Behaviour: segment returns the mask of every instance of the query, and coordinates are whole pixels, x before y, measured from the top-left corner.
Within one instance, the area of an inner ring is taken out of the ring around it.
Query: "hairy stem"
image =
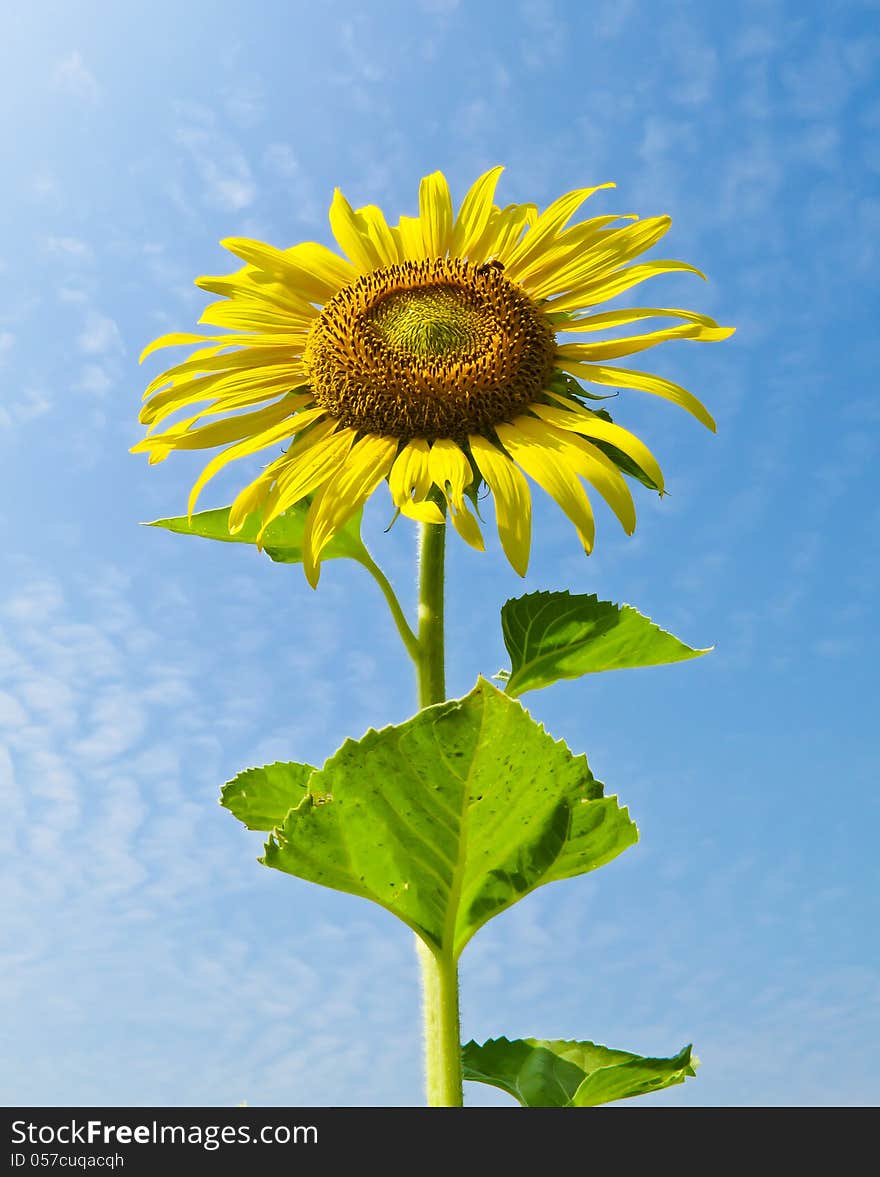
[[[463,1105],[458,981],[457,961],[449,948],[440,950],[417,940],[417,947],[422,973],[427,1099],[431,1107],[459,1107]],[[444,566],[446,525],[422,523],[421,528],[419,564],[418,656],[417,661],[419,705],[424,708],[445,700]]]
[[[444,617],[445,547],[446,525],[421,523],[419,563],[418,644],[419,653],[417,662],[419,705],[422,709],[445,700],[445,650]]]
[[[381,569],[372,558],[369,553],[365,551],[365,555],[358,557],[358,561],[370,574],[375,580],[383,594],[405,648],[412,659],[418,666],[420,654],[420,647],[418,639],[408,623],[403,610],[391,584]]]

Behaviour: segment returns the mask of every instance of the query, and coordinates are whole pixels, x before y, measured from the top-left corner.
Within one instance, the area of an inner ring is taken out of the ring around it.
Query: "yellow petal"
[[[696,417],[701,423],[714,432],[716,428],[715,421],[701,402],[684,388],[664,378],[647,373],[584,363],[560,362],[558,366],[594,384],[645,391],[661,397],[679,405]]]
[[[718,328],[717,322],[709,316],[678,308],[629,308],[624,310],[611,311],[573,319],[554,324],[554,331],[559,332],[585,332],[615,328],[629,323],[657,317],[667,317],[678,318],[707,327]]]
[[[333,297],[343,285],[355,280],[357,273],[351,264],[318,243],[304,242],[286,250],[280,250],[261,242],[245,238],[227,238],[220,243],[231,252],[254,266],[257,270],[276,275],[283,280],[291,293],[309,301],[323,302]]]
[[[255,510],[262,507],[278,475],[283,472],[285,463],[292,447],[266,466],[257,479],[242,490],[231,504],[228,523],[230,534],[240,530],[247,516]],[[325,436],[333,431],[337,423],[333,420],[322,420],[313,424],[306,435],[313,441],[317,438]],[[305,439],[301,435],[293,445]]]
[[[311,283],[298,281],[295,293],[276,280],[275,276],[255,269],[251,266],[246,266],[235,274],[226,276],[201,276],[194,281],[199,289],[220,295],[224,298],[242,303],[255,304],[261,307],[267,306],[281,310],[300,311],[304,300],[309,302]]]
[[[589,555],[593,546],[595,535],[595,523],[589,500],[575,473],[570,467],[565,448],[549,435],[549,431],[530,431],[527,418],[518,418],[515,424],[500,424],[496,430],[500,439],[512,457],[557,503],[575,526],[585,550]]]
[[[285,397],[276,404],[250,413],[240,414],[193,429],[192,425],[199,417],[193,417],[160,435],[153,435],[132,448],[132,452],[142,452],[156,445],[167,446],[176,450],[186,450],[211,448],[257,434],[280,421],[292,416],[299,406],[296,400]]]
[[[401,260],[400,249],[398,240],[387,223],[383,213],[377,206],[366,206],[357,210],[357,215],[361,217],[361,223],[369,238],[378,256],[382,266],[388,266],[396,264]]]
[[[415,502],[410,501],[400,505],[401,514],[416,521],[433,524],[445,524],[445,516],[437,503],[430,501]]]
[[[228,528],[231,535],[240,531],[247,517],[262,506],[273,480],[273,475],[263,472],[259,477],[249,484],[237,495],[230,508],[228,519]]]
[[[463,504],[459,509],[450,509],[450,517],[453,525],[460,537],[474,549],[481,552],[485,550],[484,540],[478,523],[468,508]]]
[[[487,225],[493,209],[494,192],[504,167],[498,166],[486,172],[475,181],[464,198],[453,226],[449,247],[450,255],[458,257],[470,257],[472,247],[479,240]]]
[[[423,178],[420,185],[420,220],[426,257],[444,257],[448,249],[452,227],[452,203],[448,183],[442,172],[438,171]]]
[[[587,249],[608,238],[613,231],[607,227],[620,220],[639,220],[634,214],[614,214],[593,218],[562,231],[544,251],[525,262],[520,270],[518,281],[531,292],[545,287],[541,284],[546,283],[554,291],[566,288],[559,284],[558,276],[577,259],[583,256]]]
[[[457,444],[449,439],[440,439],[432,445],[430,452],[430,480],[445,494],[452,523],[459,535],[471,546],[480,551],[484,550],[484,542],[478,523],[470,511],[463,492],[473,483],[474,475],[470,462]]]
[[[215,345],[207,348],[199,349],[191,354],[188,359],[162,372],[149,383],[143,395],[143,400],[147,400],[154,391],[169,383],[181,383],[183,378],[253,363],[253,359],[241,351],[224,353],[222,347]],[[286,349],[279,349],[279,359],[285,358],[288,354]]]
[[[538,298],[549,297],[558,292],[574,287],[581,289],[605,280],[610,273],[618,270],[627,262],[653,246],[668,230],[671,225],[671,218],[664,216],[640,220],[633,224],[603,235],[598,242],[578,255],[567,267],[554,273],[552,281],[546,280],[532,289],[532,296]]]
[[[331,229],[340,247],[349,258],[360,273],[369,273],[383,265],[361,217],[352,208],[339,189],[335,190],[329,214]]]
[[[278,367],[258,367],[229,372],[221,372],[204,377],[185,379],[154,393],[140,411],[139,418],[142,423],[155,425],[182,407],[214,399],[219,396],[249,394],[252,403],[273,397],[302,385],[304,378],[296,374],[289,364]]]
[[[734,328],[701,325],[697,323],[687,323],[682,325],[636,336],[626,337],[594,343],[577,343],[561,345],[558,350],[559,366],[564,367],[563,361],[595,362],[637,353],[672,339],[688,339],[696,341],[718,341],[727,338],[734,333]]]
[[[555,201],[542,213],[516,249],[512,251],[506,262],[506,268],[510,276],[515,280],[528,261],[546,250],[562,227],[582,204],[596,191],[616,187],[612,182],[588,188],[576,190],[560,197]]]
[[[349,262],[322,244],[309,241],[296,244],[283,252],[295,265],[308,275],[313,282],[321,283],[320,295],[314,300],[323,302],[332,297],[343,287],[356,279],[357,273]]]
[[[490,218],[482,236],[474,245],[471,252],[471,261],[478,262],[494,259],[505,263],[510,252],[515,249],[524,229],[537,218],[537,208],[532,204],[513,204],[496,211]]]
[[[556,452],[559,456],[575,473],[584,478],[600,493],[616,515],[627,534],[634,532],[636,523],[635,508],[630,490],[616,465],[599,449],[583,438],[556,428],[551,425],[537,422],[526,417],[520,417],[513,423],[534,442]]]
[[[288,355],[296,356],[302,352],[307,332],[303,329],[291,329],[288,334],[257,334],[195,335],[187,334],[167,335],[155,340],[145,348],[141,356],[141,360],[154,351],[164,347],[191,344],[195,342],[220,344],[223,348],[246,347],[253,350],[255,354],[286,346]]]
[[[288,439],[292,431],[290,421],[285,421],[280,424],[230,447],[214,457],[200,474],[190,493],[188,504],[188,516],[191,518],[200,495],[206,484],[224,467],[230,462],[238,458],[247,456],[260,450]],[[304,412],[300,416],[296,426],[300,428],[324,415],[326,410],[318,409]]]
[[[415,261],[422,260],[427,256],[420,218],[401,216],[396,230],[396,234],[399,240],[399,247],[402,259]]]
[[[390,470],[398,448],[398,439],[367,434],[353,447],[342,465],[316,496],[307,515],[303,540],[304,569],[309,583],[315,588],[320,574],[320,556],[325,547],[386,476]]]
[[[449,497],[456,509],[463,509],[464,491],[472,484],[474,476],[472,468],[466,456],[456,443],[448,439],[438,439],[431,447],[429,455],[429,467],[431,481],[446,494],[446,485],[450,486]]]
[[[318,310],[305,300],[298,301],[297,308],[276,308],[251,301],[225,299],[208,305],[203,311],[199,319],[200,323],[242,331],[249,331],[265,333],[277,332],[288,334],[307,330],[317,316]]]
[[[529,563],[531,524],[531,501],[528,485],[524,477],[511,460],[495,446],[480,435],[471,435],[469,439],[473,455],[480,471],[494,496],[498,529],[502,547],[512,566],[521,576],[525,575]]]
[[[166,333],[158,337],[144,348],[139,358],[140,363],[155,351],[166,347],[188,345],[195,343],[209,341],[211,337],[189,333]]]
[[[337,428],[337,421],[327,421],[317,425],[294,443],[278,465],[275,485],[266,499],[258,541],[272,521],[307,495],[324,485],[336,472],[348,456],[355,438],[355,431],[349,428]]]
[[[548,423],[556,427],[608,442],[629,456],[651,479],[662,492],[664,485],[662,472],[653,454],[641,440],[629,431],[614,423],[607,421],[586,409],[576,406],[565,409],[535,403],[530,406],[532,412]]]
[[[548,312],[579,310],[609,300],[639,284],[649,278],[663,273],[682,272],[694,273],[705,280],[705,275],[695,267],[683,262],[664,259],[627,267],[594,281],[579,285],[561,297],[555,298],[545,306]]]
[[[396,460],[389,476],[389,488],[393,502],[397,508],[402,510],[414,501],[418,503],[425,499],[431,486],[431,477],[429,471],[429,448],[427,442],[421,439],[413,439],[403,447]]]

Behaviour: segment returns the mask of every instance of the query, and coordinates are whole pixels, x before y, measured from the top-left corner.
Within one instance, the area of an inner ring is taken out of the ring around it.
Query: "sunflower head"
[[[668,217],[601,216],[568,224],[596,188],[568,192],[539,214],[534,205],[495,205],[494,194],[501,167],[478,178],[455,214],[446,181],[440,172],[421,181],[419,215],[390,226],[375,205],[354,210],[337,190],[330,211],[330,225],[343,256],[311,241],[283,251],[257,241],[233,239],[223,243],[246,264],[231,276],[198,279],[198,285],[221,296],[200,319],[223,333],[163,336],[145,349],[197,344],[195,352],[151,381],[141,415],[149,435],[133,449],[159,462],[173,450],[218,448],[189,495],[190,514],[204,485],[230,460],[286,446],[238,495],[229,514],[233,530],[258,511],[263,529],[289,507],[311,495],[304,540],[305,574],[315,586],[325,545],[382,482],[387,480],[394,507],[409,518],[443,526],[447,514],[463,539],[482,550],[482,534],[468,502],[480,480],[492,491],[501,543],[514,569],[524,575],[530,551],[530,493],[526,475],[551,495],[573,523],[585,552],[593,549],[594,523],[586,483],[606,500],[628,533],[636,526],[633,502],[622,469],[663,492],[663,477],[654,456],[637,437],[584,403],[599,395],[588,386],[638,389],[672,400],[714,429],[712,417],[694,396],[665,378],[607,364],[670,339],[718,340],[733,332],[696,312],[666,308],[594,309],[659,273],[698,270],[684,262],[633,262],[668,231]],[[630,335],[628,325],[654,319],[673,320],[674,325]],[[169,426],[169,417],[191,411]]]
[[[315,399],[343,423],[361,431],[398,437],[402,440],[452,438],[464,443],[471,432],[482,432],[521,413],[542,392],[555,367],[555,339],[548,323],[522,289],[505,278],[499,268],[479,266],[456,257],[399,263],[364,275],[342,290],[320,311],[306,345],[304,357]]]

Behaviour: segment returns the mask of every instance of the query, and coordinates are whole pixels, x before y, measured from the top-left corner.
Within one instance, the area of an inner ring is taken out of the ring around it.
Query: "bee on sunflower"
[[[246,264],[231,276],[198,278],[196,285],[221,297],[207,307],[200,319],[224,334],[166,334],[147,346],[141,358],[170,345],[200,345],[188,358],[163,372],[148,385],[140,418],[150,431],[132,450],[160,462],[173,451],[223,447],[204,469],[189,494],[189,515],[208,481],[231,460],[287,445],[239,494],[229,510],[231,531],[259,511],[262,530],[287,509],[311,495],[304,536],[304,569],[311,586],[317,586],[322,553],[335,534],[385,479],[396,510],[420,522],[442,524],[447,513],[460,537],[477,550],[484,548],[480,526],[470,507],[482,482],[493,496],[500,542],[515,571],[524,576],[532,542],[529,477],[550,495],[573,523],[585,552],[593,547],[595,524],[585,482],[605,499],[628,534],[635,528],[635,508],[622,469],[663,492],[663,477],[655,457],[639,438],[584,402],[601,396],[589,386],[635,389],[658,395],[685,408],[711,430],[715,424],[705,407],[683,387],[656,375],[607,365],[670,339],[721,340],[733,333],[706,315],[678,308],[594,309],[659,273],[701,271],[681,261],[634,261],[667,233],[671,218],[604,215],[568,224],[586,200],[609,183],[564,194],[540,214],[533,204],[496,205],[493,198],[502,167],[495,167],[475,181],[455,214],[446,178],[439,171],[421,180],[418,218],[403,216],[392,226],[375,205],[354,210],[337,189],[330,210],[330,226],[344,257],[313,241],[283,249],[237,237],[222,244]],[[676,320],[673,326],[589,342],[565,342],[566,335],[608,331],[655,318]],[[191,411],[185,419],[165,425],[178,411]]]

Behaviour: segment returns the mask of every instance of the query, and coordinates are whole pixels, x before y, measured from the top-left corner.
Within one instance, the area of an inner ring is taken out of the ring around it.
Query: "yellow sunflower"
[[[223,335],[167,334],[147,346],[141,358],[165,346],[206,344],[149,383],[140,420],[151,428],[134,450],[158,463],[172,451],[224,447],[206,466],[189,494],[190,516],[206,483],[228,462],[286,443],[287,447],[236,498],[228,515],[231,532],[257,511],[264,529],[285,510],[311,495],[304,540],[305,573],[316,586],[322,553],[333,536],[386,478],[395,509],[409,518],[442,525],[446,509],[459,535],[476,549],[484,547],[479,525],[470,508],[483,481],[492,493],[501,545],[516,572],[525,574],[530,552],[531,504],[526,474],[552,496],[573,523],[586,553],[593,549],[594,518],[582,479],[606,500],[628,534],[635,528],[634,504],[621,468],[663,492],[663,476],[652,453],[636,436],[582,402],[597,398],[580,384],[647,391],[677,403],[712,430],[715,424],[704,406],[685,389],[659,376],[606,364],[671,339],[721,340],[733,332],[705,315],[679,309],[645,307],[586,313],[657,274],[698,269],[668,259],[629,264],[657,242],[671,226],[669,217],[599,216],[568,225],[581,204],[606,184],[566,193],[540,214],[534,204],[495,205],[494,194],[501,166],[478,178],[455,214],[446,178],[439,171],[420,181],[419,216],[390,225],[375,205],[354,210],[337,189],[328,218],[344,257],[313,241],[283,249],[237,237],[222,244],[246,264],[230,276],[199,278],[196,285],[222,297],[208,306],[199,321],[224,330]],[[565,342],[566,335],[607,331],[657,317],[678,320],[674,326],[588,342]],[[158,427],[180,409],[193,414],[159,431]]]

